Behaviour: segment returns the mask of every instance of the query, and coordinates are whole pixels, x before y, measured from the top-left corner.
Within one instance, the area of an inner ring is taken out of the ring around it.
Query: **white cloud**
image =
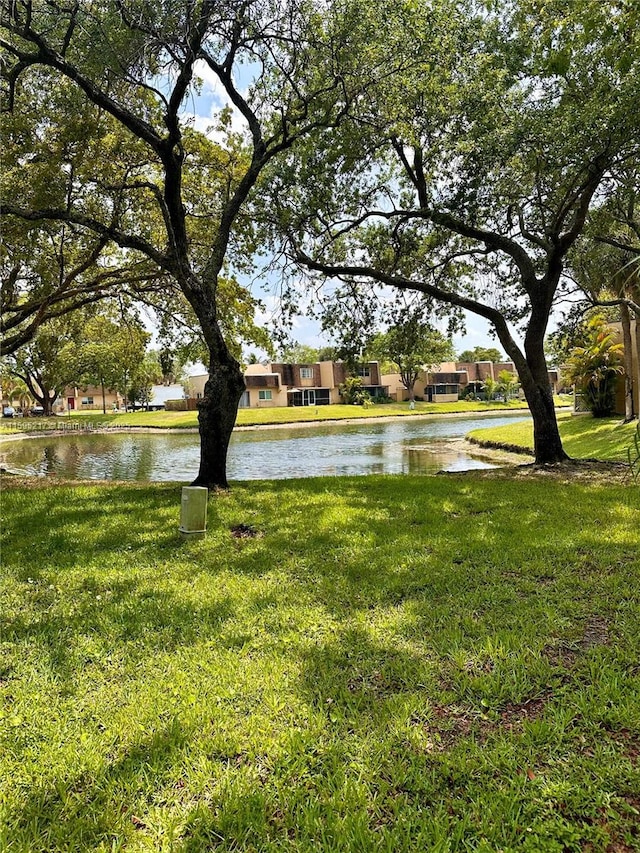
[[[204,92],[211,95],[219,107],[224,106],[228,101],[228,96],[225,89],[218,76],[203,60],[197,60],[194,64],[194,74],[204,83],[203,88]]]
[[[234,105],[219,78],[204,61],[198,60],[194,65],[194,73],[203,83],[203,91],[199,100],[209,101],[209,108],[208,115],[194,114],[196,129],[201,130],[212,140],[220,143],[224,141],[225,134],[214,130],[207,132],[207,128],[217,123],[218,115],[222,109],[227,108],[231,109],[231,118],[230,131],[234,133],[245,134],[248,129],[247,123],[242,115]],[[245,98],[248,93],[248,89],[239,89],[240,94]],[[233,83],[237,86],[237,81]]]

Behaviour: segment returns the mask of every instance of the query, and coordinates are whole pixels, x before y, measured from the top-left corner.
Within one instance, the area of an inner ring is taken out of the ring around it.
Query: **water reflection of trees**
[[[358,429],[351,424],[342,431],[338,426],[300,430],[273,430],[268,443],[263,440],[264,433],[243,433],[241,442],[234,443],[229,456],[230,478],[239,480],[397,473],[423,474],[485,466],[488,462],[477,459],[455,440],[436,439],[426,431],[417,435],[417,426],[394,423]],[[191,435],[109,434],[94,434],[31,439],[4,445],[1,450],[8,466],[71,478],[137,480],[188,480],[197,468],[197,438]],[[460,423],[450,424],[454,438],[460,432]],[[442,420],[437,426],[439,430],[446,427]],[[423,425],[431,431],[434,425]]]
[[[46,473],[55,472],[58,466],[58,454],[55,446],[49,444],[44,447],[42,460],[43,466],[42,470]]]
[[[3,456],[9,466],[32,471],[41,474],[54,474],[67,478],[149,480],[153,476],[158,454],[165,452],[171,454],[170,449],[164,447],[165,442],[148,440],[150,436],[130,436],[94,434],[90,436],[57,437],[46,440],[28,440],[3,448]]]
[[[155,467],[157,453],[160,449],[160,442],[149,441],[149,436],[141,436],[137,439],[125,441],[119,449],[119,453],[113,460],[111,479],[123,479],[150,480]]]

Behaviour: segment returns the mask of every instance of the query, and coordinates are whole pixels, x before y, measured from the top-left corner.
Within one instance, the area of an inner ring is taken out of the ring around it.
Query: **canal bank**
[[[262,427],[234,431],[229,449],[228,474],[230,480],[283,479],[316,476],[336,476],[396,473],[431,473],[489,467],[512,463],[501,454],[471,447],[463,438],[469,430],[488,424],[497,426],[523,417],[522,411],[488,418],[475,416],[396,418],[313,424]],[[19,469],[31,475],[52,474],[70,479],[108,479],[150,481],[191,481],[197,471],[199,456],[199,441],[194,431],[147,429],[124,430],[117,429],[62,435],[48,435],[2,445],[2,462],[6,468]]]
[[[434,412],[400,415],[383,415],[374,417],[353,417],[325,420],[294,421],[279,423],[236,425],[233,432],[310,428],[327,425],[354,425],[374,423],[389,423],[399,421],[418,421],[427,418],[431,421],[476,418],[480,419],[500,417],[529,418],[529,410],[525,408],[517,409],[507,408],[488,411]],[[79,429],[55,428],[36,429],[32,432],[25,430],[13,433],[9,432],[0,433],[0,442],[21,440],[27,438],[38,438],[46,436],[61,436],[79,432],[102,433],[161,434],[199,434],[199,427],[167,427],[143,425],[105,425],[98,423],[84,425]],[[557,413],[566,412],[568,407],[556,408]]]

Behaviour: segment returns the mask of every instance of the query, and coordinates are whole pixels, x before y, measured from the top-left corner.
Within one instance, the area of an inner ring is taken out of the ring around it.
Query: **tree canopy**
[[[483,361],[489,361],[493,363],[498,363],[504,361],[504,356],[497,348],[489,348],[477,346],[472,349],[461,351],[457,357],[458,361],[472,363]]]
[[[219,287],[231,262],[245,264],[247,247],[253,247],[255,234],[248,208],[251,195],[262,191],[259,179],[266,166],[301,139],[311,137],[336,124],[347,104],[367,93],[368,79],[355,64],[349,70],[341,59],[356,31],[362,31],[357,4],[329,4],[305,0],[285,4],[263,0],[185,3],[126,0],[106,4],[12,1],[2,3],[3,77],[7,87],[6,102],[14,114],[31,91],[70,88],[94,122],[102,121],[116,129],[95,138],[98,155],[77,178],[79,190],[71,199],[35,197],[26,192],[4,195],[2,214],[29,223],[65,223],[125,252],[126,257],[140,258],[178,285],[197,319],[207,346],[210,377],[199,405],[202,460],[196,483],[225,488],[228,443],[244,384],[239,362],[226,339],[219,314]],[[192,98],[197,95],[203,74],[212,74],[228,100],[212,121],[224,140],[213,144],[191,126],[187,115]],[[396,66],[392,45],[381,53],[372,77],[387,73]],[[47,111],[47,118],[65,134],[72,113],[55,109]],[[22,133],[26,153],[38,121],[35,116]],[[230,122],[230,107],[235,111],[245,131],[236,134]],[[249,85],[240,84],[241,68],[248,69]],[[124,141],[113,157],[110,144]]]
[[[567,266],[584,239],[593,209],[607,209],[609,225],[597,237],[612,246],[634,247],[632,222],[618,202],[633,183],[639,152],[640,55],[638,6],[625,0],[496,0],[486,5],[467,0],[392,0],[197,2],[122,0],[104,4],[2,0],[2,77],[6,87],[8,171],[0,210],[8,225],[3,287],[8,308],[2,327],[9,349],[30,338],[39,324],[111,287],[162,287],[155,304],[171,313],[176,285],[205,341],[210,378],[199,406],[201,464],[196,483],[226,487],[226,453],[244,383],[234,340],[245,320],[232,310],[224,320],[223,294],[229,281],[242,306],[248,305],[238,283],[264,245],[266,220],[284,236],[290,260],[323,280],[333,278],[357,300],[349,318],[353,351],[377,286],[421,293],[452,313],[469,309],[490,321],[509,359],[514,362],[533,416],[536,461],[555,462],[565,458],[555,418],[543,345],[552,304],[564,294]],[[212,116],[213,137],[198,131],[187,114],[209,74],[227,99]],[[638,304],[629,293],[615,298]],[[625,232],[609,227],[616,217]],[[231,110],[244,129],[237,133]]]
[[[32,339],[39,327],[46,321],[105,298],[127,294],[140,297],[161,287],[165,292],[170,283],[163,271],[140,252],[120,249],[105,233],[97,233],[69,219],[36,215],[57,209],[70,213],[79,207],[108,222],[116,220],[124,197],[113,181],[114,173],[142,167],[142,151],[127,139],[128,134],[107,115],[91,108],[68,80],[57,81],[49,75],[32,75],[21,80],[19,91],[12,94],[12,110],[4,113],[0,128],[3,150],[3,165],[0,188],[3,204],[2,239],[0,246],[0,267],[2,274],[1,329],[0,350],[5,356]],[[136,215],[150,217],[151,211],[139,209]]]
[[[391,361],[400,375],[402,383],[409,393],[410,400],[414,400],[414,387],[421,370],[431,370],[442,362],[453,357],[453,348],[451,342],[441,333],[424,320],[422,312],[408,308],[404,314],[398,317],[388,330],[375,336],[370,345],[370,350],[380,361]]]
[[[3,359],[7,374],[22,378],[32,395],[49,415],[56,399],[66,386],[86,387],[92,385],[102,389],[103,409],[106,389],[117,391],[126,396],[127,385],[141,368],[150,336],[136,314],[132,309],[116,311],[113,307],[101,304],[78,309],[48,321],[38,328],[31,340]]]
[[[422,293],[449,306],[468,310],[489,319],[509,359],[515,363],[533,417],[536,461],[554,462],[566,459],[557,428],[544,353],[544,338],[553,303],[565,293],[567,256],[582,237],[592,207],[620,164],[637,159],[640,143],[637,110],[640,82],[637,13],[632,4],[587,0],[569,5],[528,0],[496,2],[481,8],[472,3],[422,2],[407,4],[385,3],[381,40],[391,31],[404,33],[399,48],[406,60],[406,69],[354,105],[323,151],[299,147],[273,182],[274,198],[293,258],[313,273],[336,277],[361,288],[360,299],[366,300],[372,283]],[[354,45],[362,68],[366,66],[371,45]],[[318,183],[316,175],[330,164],[332,181]],[[524,335],[524,346],[519,346],[516,329]]]

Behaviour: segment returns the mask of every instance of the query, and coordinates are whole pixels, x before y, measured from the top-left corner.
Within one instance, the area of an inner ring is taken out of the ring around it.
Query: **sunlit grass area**
[[[471,475],[347,478],[251,483],[210,498],[208,537],[184,543],[178,536],[180,490],[174,486],[3,484],[2,599],[0,609],[0,849],[9,853],[40,851],[393,851],[596,851],[637,849],[640,805],[640,633],[640,511],[635,486],[500,480]]]
[[[620,417],[612,418],[594,418],[589,415],[572,416],[568,413],[561,413],[558,417],[559,427],[565,450],[573,458],[594,458],[613,461],[626,461],[628,449],[632,444],[638,422],[622,423]],[[488,442],[509,447],[519,447],[525,450],[533,451],[533,429],[531,421],[516,421],[507,425],[475,430],[469,433],[469,437],[482,443]]]
[[[526,409],[527,405],[517,399],[508,403],[496,402],[487,403],[474,401],[460,401],[452,403],[437,403],[415,402],[415,409],[410,409],[408,402],[402,403],[374,404],[367,407],[343,404],[313,407],[283,407],[268,409],[242,409],[238,410],[237,426],[248,425],[287,423],[310,421],[336,420],[358,418],[396,417],[439,414],[472,413],[486,411],[497,411],[507,409]]]

